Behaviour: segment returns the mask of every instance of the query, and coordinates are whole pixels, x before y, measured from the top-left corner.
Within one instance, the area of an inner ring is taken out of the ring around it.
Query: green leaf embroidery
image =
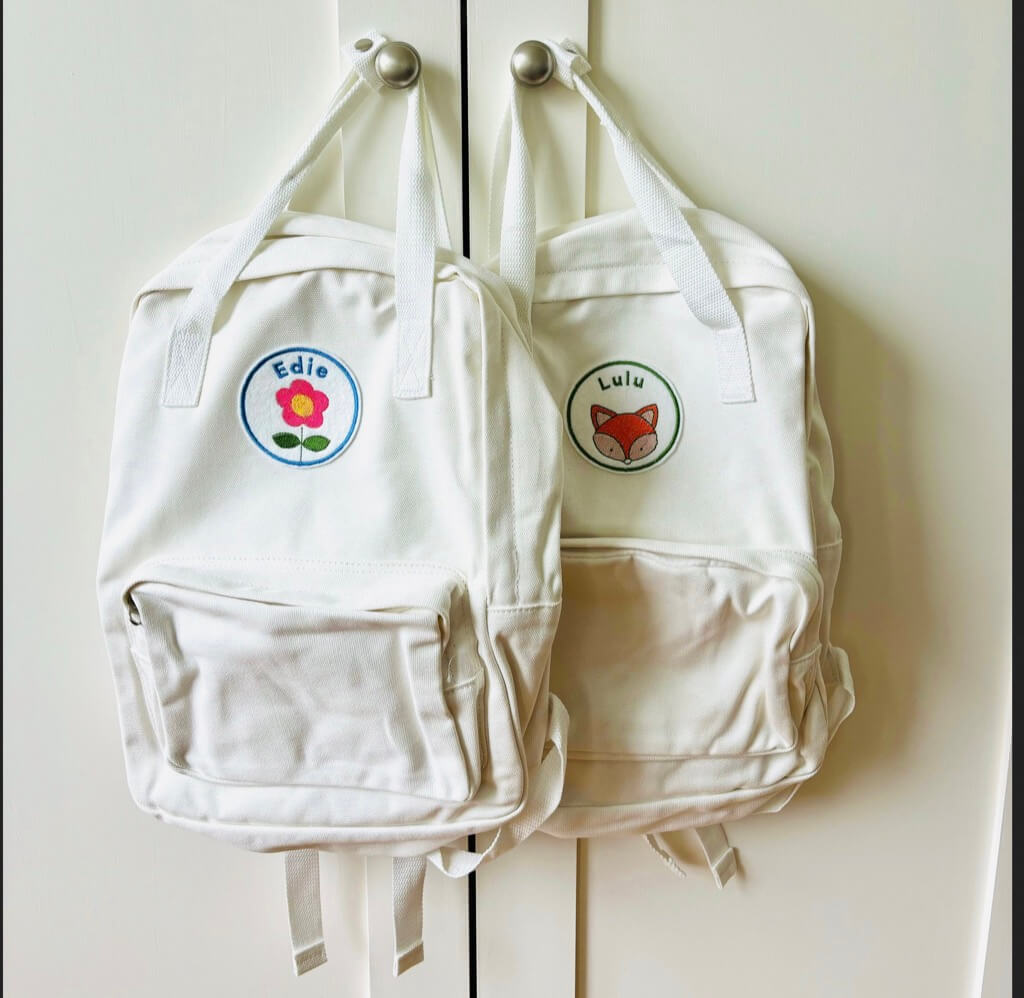
[[[324,450],[329,445],[330,441],[327,437],[320,435],[316,435],[303,439],[302,446],[312,451],[317,452]]]
[[[281,432],[273,435],[273,440],[280,448],[289,449],[299,446],[300,442],[299,437],[294,434],[285,432]]]

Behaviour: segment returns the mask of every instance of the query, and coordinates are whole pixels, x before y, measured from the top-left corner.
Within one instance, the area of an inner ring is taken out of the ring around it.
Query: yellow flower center
[[[307,418],[314,412],[314,404],[312,400],[308,395],[302,394],[296,394],[291,400],[291,410],[298,416],[302,418]]]

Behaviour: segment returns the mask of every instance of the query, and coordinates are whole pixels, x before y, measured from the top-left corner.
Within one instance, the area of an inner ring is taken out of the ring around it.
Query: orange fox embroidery
[[[658,419],[658,405],[647,405],[634,412],[617,413],[597,404],[591,406],[591,418],[595,431],[593,441],[599,452],[606,457],[628,465],[649,455],[657,448],[658,440],[655,429]]]

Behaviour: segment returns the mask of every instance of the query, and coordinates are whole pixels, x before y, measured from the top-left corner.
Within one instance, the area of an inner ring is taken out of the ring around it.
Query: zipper
[[[635,538],[562,538],[562,556],[571,558],[578,553],[584,556],[588,554],[633,553],[700,563],[711,562],[754,572],[771,577],[795,578],[804,583],[805,590],[817,594],[817,603],[822,599],[824,586],[815,559],[806,553],[787,549],[750,549]],[[780,563],[790,569],[790,575],[779,575]]]

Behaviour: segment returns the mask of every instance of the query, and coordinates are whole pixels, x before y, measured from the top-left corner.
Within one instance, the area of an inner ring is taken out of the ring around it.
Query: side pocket
[[[478,790],[481,775],[487,763],[486,727],[483,707],[484,671],[482,667],[471,677],[443,690],[448,710],[455,723],[469,776],[469,783],[473,794]]]
[[[510,673],[515,686],[518,728],[522,733],[528,764],[531,768],[539,762],[544,746],[548,722],[548,684],[552,647],[559,622],[561,607],[559,603],[520,607],[497,607],[488,609],[488,626],[491,642],[496,654]]]

